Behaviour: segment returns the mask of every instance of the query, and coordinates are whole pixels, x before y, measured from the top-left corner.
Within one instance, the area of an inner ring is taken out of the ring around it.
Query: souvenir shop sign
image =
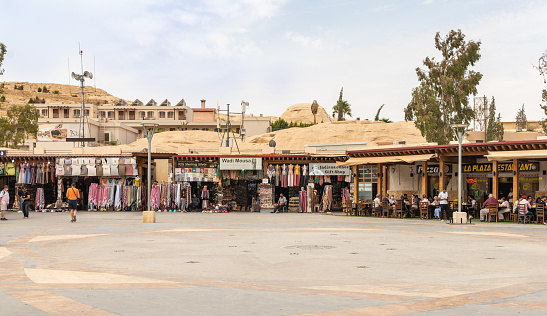
[[[466,164],[462,165],[463,171],[464,173],[487,172],[492,172],[492,163],[479,163],[475,164]],[[539,163],[535,162],[527,162],[525,163],[519,163],[519,171],[539,171]],[[513,171],[513,163],[498,163],[498,172],[509,172]]]
[[[440,172],[440,168],[439,165],[427,165],[427,174],[437,174]],[[445,174],[449,174],[452,173],[452,165],[450,164],[445,164],[444,172]],[[422,165],[417,165],[417,173],[420,174],[424,171],[423,170]]]
[[[220,158],[220,170],[262,170],[262,158]]]
[[[75,124],[58,124],[58,125],[42,127],[38,130],[37,136],[37,140],[46,142],[47,141],[60,141],[64,142],[68,138],[80,137],[79,134],[79,125]]]
[[[205,162],[197,161],[199,162],[191,161],[177,161],[177,168],[217,168],[218,164],[217,163],[209,162]]]
[[[309,164],[310,176],[323,176],[346,175],[351,175],[351,170],[349,166],[337,166],[336,163],[313,163]]]

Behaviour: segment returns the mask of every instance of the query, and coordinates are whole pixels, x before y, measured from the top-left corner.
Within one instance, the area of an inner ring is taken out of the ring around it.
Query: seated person
[[[432,204],[434,207],[434,218],[439,219],[440,219],[440,214],[441,210],[440,205],[440,201],[438,197],[439,196],[435,196],[433,201]]]
[[[521,214],[519,211],[519,216],[522,215],[528,215],[532,218],[534,214],[530,211],[532,207],[529,202],[525,195],[521,197],[523,198],[519,201],[519,205],[524,205],[524,214]],[[518,209],[517,210],[518,212]],[[520,222],[520,219],[519,220]]]
[[[403,194],[401,197],[397,202],[401,202],[402,208],[403,213],[404,211],[405,217],[409,217],[409,208],[408,206],[409,202],[405,197]]]
[[[380,200],[380,194],[377,194],[375,199],[373,201],[373,206],[374,210],[381,211],[382,211],[383,208],[382,207]]]
[[[189,210],[193,209],[197,209],[199,206],[199,198],[197,198],[196,194],[193,194],[191,200],[191,201],[189,205]]]
[[[489,206],[491,203],[497,205],[498,205],[498,201],[494,196],[493,194],[489,194],[489,198],[483,203],[483,207],[480,211],[480,221],[483,222],[485,221],[486,217],[487,215],[488,217],[489,210]]]
[[[468,213],[473,213],[475,209],[476,205],[476,201],[473,196],[470,195],[469,197],[468,195],[467,206],[466,208]]]
[[[274,213],[278,213],[282,208],[287,206],[287,199],[282,195],[284,194],[280,193],[280,198],[279,196],[278,202],[279,203],[275,204]]]
[[[499,220],[504,220],[504,213],[508,213],[511,211],[510,208],[509,202],[504,198],[506,197],[502,197],[499,204],[499,209],[498,216]]]

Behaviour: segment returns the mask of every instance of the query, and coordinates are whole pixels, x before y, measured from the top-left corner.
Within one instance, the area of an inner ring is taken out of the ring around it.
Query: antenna
[[[80,82],[80,87],[81,91],[73,93],[70,89],[70,94],[73,95],[81,94],[82,99],[80,114],[80,122],[79,133],[78,137],[74,138],[67,138],[67,141],[73,141],[81,143],[81,147],[85,147],[85,143],[91,141],[95,141],[95,138],[86,138],[85,133],[86,125],[89,132],[90,132],[88,115],[86,114],[85,103],[85,93],[92,93],[96,92],[96,85],[94,91],[84,91],[86,78],[90,80],[94,78],[93,73],[88,71],[84,71],[83,62],[83,52],[80,47],[80,43],[78,43],[81,66],[81,75],[74,72],[70,72],[70,61],[69,64],[69,72],[71,78]],[[70,77],[69,79],[69,90],[70,88]]]
[[[221,143],[221,147],[232,147],[230,139],[230,133],[232,133],[232,136],[237,148],[239,154],[240,152],[237,142],[237,138],[234,131],[233,131],[230,119],[230,114],[242,114],[242,120],[240,128],[240,135],[242,142],[244,137],[245,133],[243,126],[243,120],[245,113],[246,109],[249,105],[249,102],[242,101],[241,105],[242,109],[242,112],[230,112],[230,106],[231,105],[227,104],[227,110],[221,110],[219,105],[217,105],[218,116],[220,117],[220,112],[227,112],[227,119],[226,124],[224,129],[220,123],[220,119],[218,120],[217,127],[218,133],[222,134]]]

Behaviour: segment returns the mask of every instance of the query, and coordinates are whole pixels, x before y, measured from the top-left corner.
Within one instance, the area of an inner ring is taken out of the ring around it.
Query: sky
[[[441,57],[433,44],[437,31],[444,37],[450,30],[462,29],[467,41],[481,41],[481,59],[472,69],[484,74],[477,91],[479,96],[494,97],[503,121],[514,121],[519,108],[524,104],[529,121],[546,117],[540,107],[542,91],[547,85],[534,67],[547,48],[547,1],[509,0],[407,0],[184,0],[101,0],[85,1],[63,0],[0,0],[0,41],[7,46],[1,81],[78,84],[69,78],[69,71],[80,72],[79,45],[83,53],[84,69],[94,72],[95,80],[88,83],[126,100],[139,99],[145,103],[151,99],[161,102],[168,98],[174,105],[183,98],[190,107],[200,107],[200,99],[206,99],[209,107],[230,105],[236,112],[242,100],[250,103],[247,113],[280,116],[291,104],[317,102],[331,114],[342,87],[355,119],[373,119],[379,107],[385,104],[380,116],[396,121],[404,120],[404,109],[411,99],[411,90],[418,85],[416,71],[426,57]]]

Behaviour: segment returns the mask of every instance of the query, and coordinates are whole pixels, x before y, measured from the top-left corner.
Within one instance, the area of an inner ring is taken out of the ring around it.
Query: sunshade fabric
[[[489,161],[506,161],[516,159],[547,159],[547,150],[520,150],[516,151],[492,151],[486,156]]]
[[[349,166],[370,164],[387,163],[411,163],[419,161],[426,161],[434,157],[436,154],[423,154],[421,155],[413,155],[395,156],[373,157],[359,157],[351,158],[344,162],[336,162],[337,166]]]

